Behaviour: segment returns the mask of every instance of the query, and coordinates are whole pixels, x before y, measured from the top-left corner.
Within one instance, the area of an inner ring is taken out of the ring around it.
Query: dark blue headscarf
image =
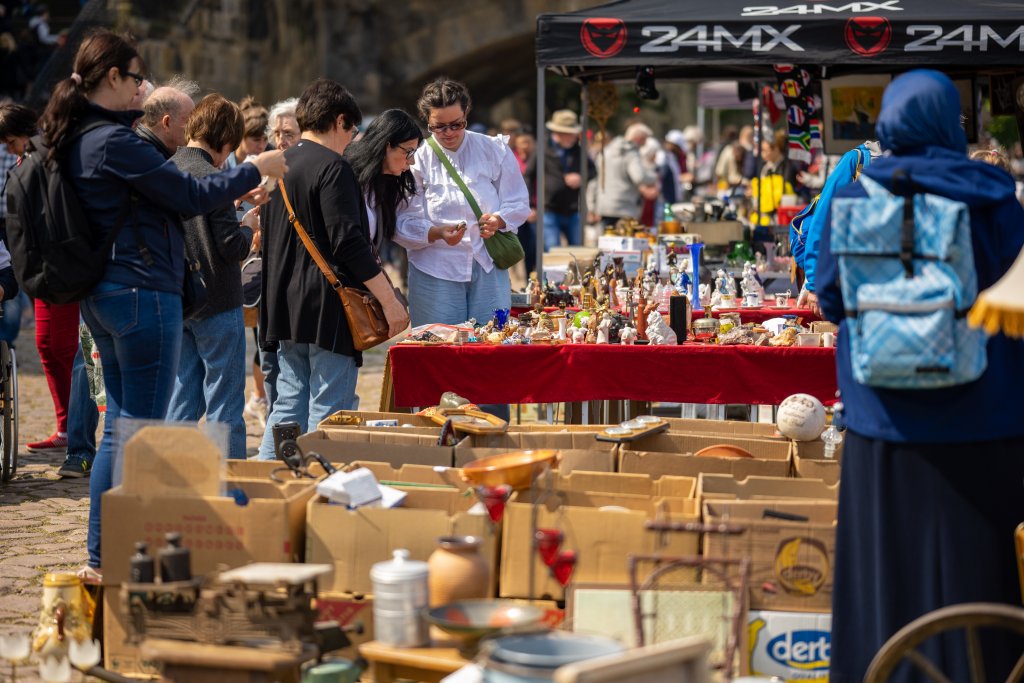
[[[898,154],[904,154],[918,148],[936,146],[964,154],[966,150],[966,136],[960,124],[960,100],[958,91],[953,83],[946,75],[936,71],[920,69],[908,72],[894,79],[884,92],[880,114],[876,126],[876,132],[883,148]]]

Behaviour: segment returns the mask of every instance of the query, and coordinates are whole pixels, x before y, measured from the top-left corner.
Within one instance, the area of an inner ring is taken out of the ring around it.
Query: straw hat
[[[544,126],[550,131],[558,133],[579,134],[581,130],[578,119],[577,114],[571,110],[557,110],[552,115],[551,119]]]

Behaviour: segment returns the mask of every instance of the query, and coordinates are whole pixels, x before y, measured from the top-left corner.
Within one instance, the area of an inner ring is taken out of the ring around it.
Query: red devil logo
[[[847,45],[854,53],[867,57],[876,56],[886,49],[892,39],[892,28],[890,22],[884,17],[857,17],[848,20],[845,27],[844,37]]]
[[[590,18],[583,23],[580,33],[581,42],[584,48],[592,55],[599,58],[609,58],[619,53],[625,45],[627,36],[626,26],[622,20],[613,18]]]

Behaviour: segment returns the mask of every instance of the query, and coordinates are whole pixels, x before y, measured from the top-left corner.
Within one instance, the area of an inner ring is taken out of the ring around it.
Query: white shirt
[[[405,206],[400,206],[398,211],[395,241],[407,249],[409,261],[419,270],[436,278],[459,282],[471,282],[474,259],[488,273],[494,268],[493,261],[487,252],[473,211],[461,190],[451,178],[431,147],[425,143],[417,151],[412,169],[417,191]],[[441,147],[475,198],[483,214],[498,214],[507,223],[504,231],[513,232],[527,220],[530,211],[528,191],[515,156],[508,147],[508,136],[491,137],[466,130],[460,149],[454,152]],[[450,246],[442,240],[428,243],[428,230],[434,225],[454,225],[464,220],[468,227],[459,245]]]
[[[364,203],[366,207],[368,220],[368,227],[371,244],[375,241],[377,229],[377,218],[375,209],[371,204],[368,195],[363,194]]]

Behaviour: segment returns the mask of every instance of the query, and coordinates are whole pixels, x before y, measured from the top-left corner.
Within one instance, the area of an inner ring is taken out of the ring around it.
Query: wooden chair
[[[554,674],[554,683],[709,683],[708,655],[711,648],[711,642],[704,637],[694,636],[645,647],[633,649],[619,654],[564,666],[557,669]]]

